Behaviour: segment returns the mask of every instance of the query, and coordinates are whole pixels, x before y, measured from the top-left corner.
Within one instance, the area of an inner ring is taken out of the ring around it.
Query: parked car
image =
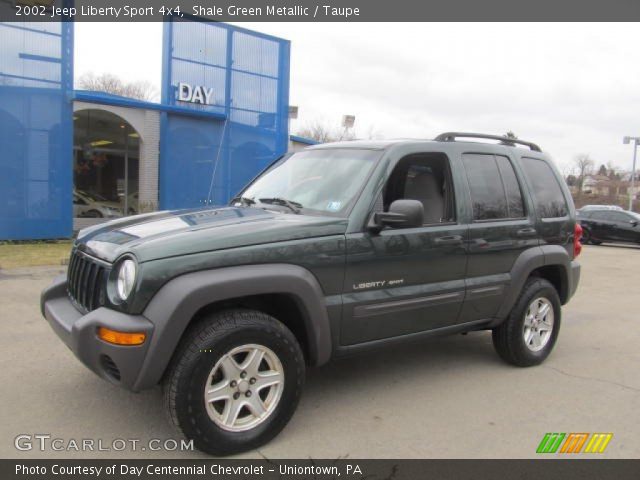
[[[607,242],[640,243],[640,215],[631,211],[617,210],[589,210],[591,211],[582,212],[578,218],[583,230],[583,241],[596,245]]]
[[[536,144],[504,137],[448,132],[431,141],[357,141],[313,146],[281,158],[245,188],[227,207],[152,213],[83,229],[73,245],[68,272],[42,293],[41,310],[55,332],[87,367],[106,380],[136,392],[163,383],[165,406],[172,421],[198,449],[218,456],[256,448],[276,436],[292,417],[303,389],[306,369],[341,357],[395,343],[478,330],[491,330],[494,347],[504,361],[524,368],[542,363],[551,352],[560,334],[561,308],[575,293],[580,278],[580,230],[569,191],[550,159]],[[496,144],[458,140],[474,137],[501,141]],[[424,406],[416,405],[416,416],[424,415]]]
[[[111,202],[96,194],[80,190],[73,190],[73,212],[75,217],[109,218],[122,217],[122,210],[117,202]]]

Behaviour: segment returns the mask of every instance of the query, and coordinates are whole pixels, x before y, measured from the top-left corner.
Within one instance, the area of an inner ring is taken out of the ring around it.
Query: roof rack
[[[486,139],[499,140],[502,145],[511,146],[515,146],[515,144],[520,144],[528,147],[533,151],[541,152],[540,148],[537,144],[517,139],[504,136],[486,134],[455,132],[448,132],[438,135],[435,139],[436,141],[449,142],[455,141],[458,137]]]

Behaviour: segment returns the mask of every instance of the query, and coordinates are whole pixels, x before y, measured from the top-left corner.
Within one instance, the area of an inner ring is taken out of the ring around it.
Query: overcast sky
[[[343,113],[356,115],[356,131],[359,136],[368,136],[372,130],[380,138],[408,137],[430,138],[444,131],[471,131],[501,134],[511,129],[521,138],[539,143],[562,167],[571,164],[577,154],[588,153],[598,164],[611,162],[619,168],[631,169],[632,147],[622,144],[623,135],[640,136],[640,26],[636,24],[501,24],[287,23],[244,23],[244,27],[292,40],[290,104],[299,106],[299,119],[292,124],[292,134],[307,122],[319,120],[338,127]],[[77,22],[76,27],[76,78],[84,72],[110,72],[129,79],[149,80],[160,87],[162,25],[158,23],[104,24]]]

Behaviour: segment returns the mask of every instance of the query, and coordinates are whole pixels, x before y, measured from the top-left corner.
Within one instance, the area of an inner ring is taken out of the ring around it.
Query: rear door
[[[584,222],[590,230],[592,238],[598,240],[611,240],[613,237],[613,224],[610,218],[609,211],[605,210],[598,210],[590,213],[588,220]]]
[[[462,163],[466,173],[468,201],[472,208],[472,216],[468,239],[468,258],[466,286],[466,297],[459,322],[490,319],[496,314],[501,304],[506,286],[510,283],[510,272],[516,259],[525,250],[538,244],[535,215],[527,205],[519,177],[514,166],[513,158],[507,154],[466,152],[462,154]]]

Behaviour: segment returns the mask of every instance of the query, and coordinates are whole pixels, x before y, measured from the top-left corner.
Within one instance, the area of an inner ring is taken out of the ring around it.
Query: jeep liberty
[[[500,136],[447,132],[434,140],[356,141],[313,146],[279,159],[257,177],[225,207],[158,212],[119,219],[82,230],[73,244],[68,271],[41,294],[41,311],[55,332],[87,367],[106,380],[135,392],[162,384],[166,409],[172,422],[198,449],[218,456],[254,449],[276,436],[292,417],[302,393],[306,368],[321,365],[334,358],[394,343],[479,330],[491,330],[495,350],[504,361],[522,368],[539,364],[549,355],[559,336],[562,306],[573,296],[579,281],[580,228],[569,191],[549,157],[534,143]]]

